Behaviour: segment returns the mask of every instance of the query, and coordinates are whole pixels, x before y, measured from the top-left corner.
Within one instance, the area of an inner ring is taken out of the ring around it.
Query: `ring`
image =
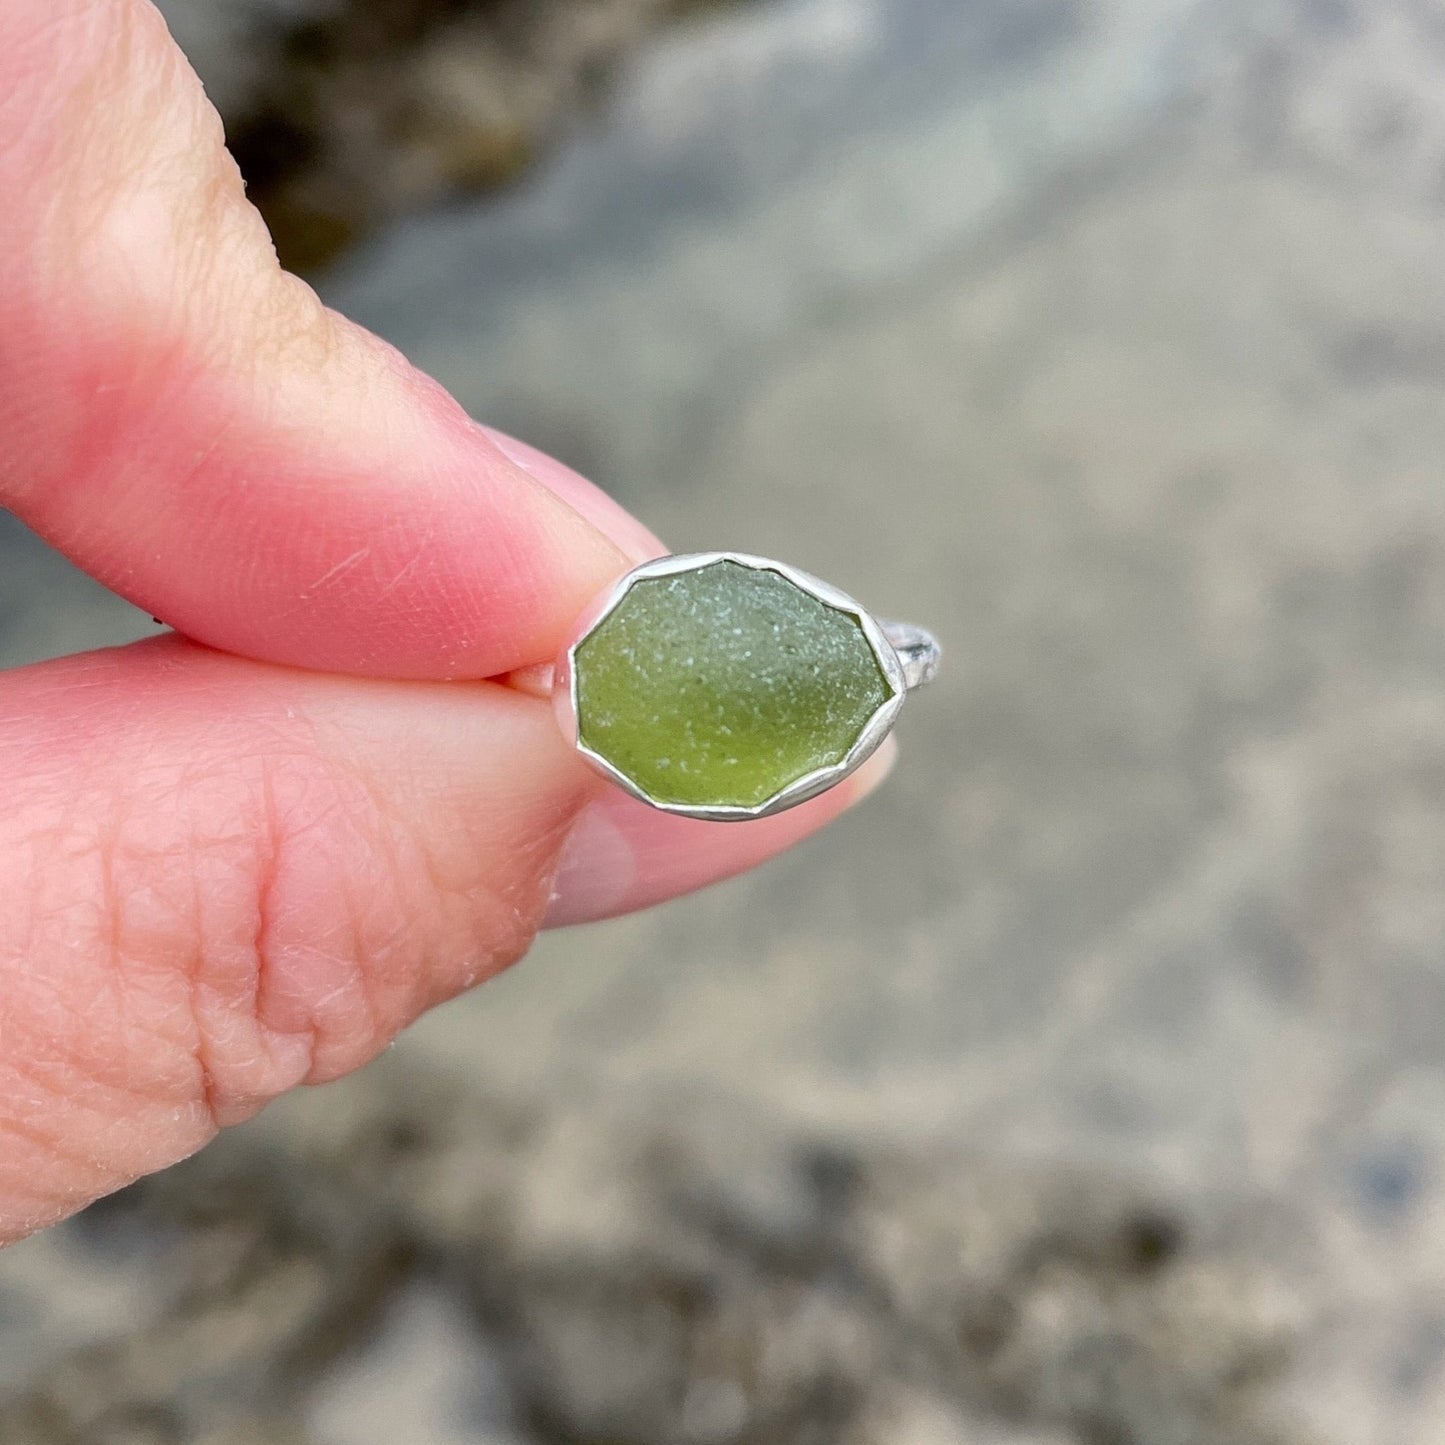
[[[931,633],[913,625],[880,621],[848,595],[791,565],[732,551],[663,556],[625,574],[588,609],[556,672],[554,699],[567,738],[593,767],[633,796],[667,813],[716,821],[762,818],[817,796],[853,773],[889,735],[908,692],[934,679],[941,651]]]

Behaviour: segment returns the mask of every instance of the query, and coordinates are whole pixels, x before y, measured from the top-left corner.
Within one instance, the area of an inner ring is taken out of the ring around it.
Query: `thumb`
[[[475,425],[444,392],[378,339],[324,308],[306,284],[282,271],[223,141],[220,121],[154,8],[142,0],[7,0],[0,13],[0,500],[101,581],[196,640],[256,658],[330,671],[419,678],[492,676],[554,656],[584,603],[634,557],[654,549],[645,532],[587,485],[549,489],[547,472]]]

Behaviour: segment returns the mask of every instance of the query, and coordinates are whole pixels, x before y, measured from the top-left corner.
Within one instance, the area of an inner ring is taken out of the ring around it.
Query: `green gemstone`
[[[827,604],[778,573],[720,560],[690,571],[635,580],[617,605],[574,650],[579,739],[658,802],[697,807],[757,807],[805,775],[843,761],[870,719],[894,694],[857,616]]]

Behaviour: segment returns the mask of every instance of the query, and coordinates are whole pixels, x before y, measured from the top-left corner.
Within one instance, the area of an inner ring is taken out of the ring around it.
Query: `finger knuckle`
[[[79,852],[88,854],[91,944],[100,989],[112,999],[110,1044],[91,1044],[92,1066],[150,1081],[154,1093],[201,1101],[216,1126],[239,1121],[291,1086],[338,1076],[370,1058],[422,1006],[427,943],[439,905],[415,844],[381,808],[362,780],[305,752],[275,748],[177,771],[167,766],[135,776],[127,798],[95,818],[84,841],[66,840],[72,886],[87,887],[74,866]]]

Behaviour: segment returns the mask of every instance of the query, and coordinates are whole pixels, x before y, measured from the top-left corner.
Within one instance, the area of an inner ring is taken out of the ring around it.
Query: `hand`
[[[386,345],[323,308],[305,285],[281,271],[223,145],[220,123],[154,10],[142,0],[0,0],[0,502],[96,577],[176,628],[176,636],[0,674],[0,1243],[54,1220],[142,1173],[179,1159],[289,1087],[332,1079],[365,1062],[421,1011],[513,963],[542,923],[571,923],[641,907],[748,868],[827,821],[880,777],[887,754],[831,794],[775,819],[737,826],[668,819],[596,781],[562,742],[549,705],[518,682],[557,655],[585,602],[634,561],[663,549],[643,527],[579,477],[533,450],[481,428]]]

